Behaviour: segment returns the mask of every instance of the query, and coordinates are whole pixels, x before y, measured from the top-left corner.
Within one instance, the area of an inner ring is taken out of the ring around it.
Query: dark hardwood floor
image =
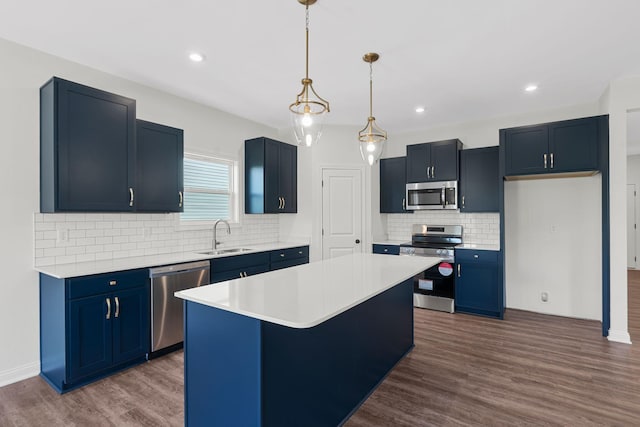
[[[345,427],[374,426],[507,426],[520,425],[543,426],[586,426],[597,425],[640,426],[640,346],[611,343],[601,336],[600,322],[557,317],[508,309],[504,321],[459,314],[452,314],[415,309],[415,348],[396,368],[347,423]],[[0,388],[0,426],[179,426],[183,424],[183,352],[177,352],[60,396],[38,377]],[[640,272],[631,272],[629,276],[630,329],[632,337],[640,340]],[[213,417],[210,426],[217,426]]]

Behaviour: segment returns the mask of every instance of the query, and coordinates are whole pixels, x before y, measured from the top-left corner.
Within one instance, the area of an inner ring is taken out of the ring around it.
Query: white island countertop
[[[438,263],[440,258],[422,257],[397,257],[378,254],[358,253],[289,268],[177,292],[174,295],[183,299],[261,320],[293,328],[311,328],[391,288]]]

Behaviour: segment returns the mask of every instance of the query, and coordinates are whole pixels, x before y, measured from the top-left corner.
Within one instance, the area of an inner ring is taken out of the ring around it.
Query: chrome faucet
[[[217,227],[220,222],[222,222],[226,224],[227,230],[227,234],[230,234],[231,232],[229,223],[225,220],[220,219],[215,222],[215,223],[213,227],[213,250],[217,250],[217,246],[220,242],[217,241]]]

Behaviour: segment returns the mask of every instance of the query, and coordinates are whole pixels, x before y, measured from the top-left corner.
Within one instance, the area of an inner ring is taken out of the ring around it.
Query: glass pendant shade
[[[328,103],[315,94],[312,85],[311,79],[302,79],[303,89],[298,96],[296,102],[290,105],[291,119],[291,123],[297,143],[308,147],[317,143],[322,133],[322,128],[326,114],[329,110]]]
[[[315,91],[312,85],[313,81],[309,77],[309,6],[314,4],[318,0],[297,0],[300,4],[305,5],[306,11],[306,27],[305,31],[306,51],[306,74],[302,81],[303,88],[296,98],[296,101],[289,106],[291,118],[291,123],[297,143],[301,145],[309,147],[317,143],[322,133],[322,127],[326,114],[330,111],[329,102],[320,97]]]
[[[374,117],[369,117],[367,125],[359,132],[360,150],[362,158],[371,166],[379,160],[382,156],[387,138],[386,132],[381,129],[376,125]]]
[[[379,59],[378,53],[368,53],[363,56],[363,60],[369,63],[370,67],[370,100],[370,112],[366,126],[358,133],[358,138],[360,142],[360,150],[363,160],[371,166],[377,162],[382,156],[387,138],[387,132],[380,128],[376,123],[372,111],[373,98],[372,81],[372,63]]]

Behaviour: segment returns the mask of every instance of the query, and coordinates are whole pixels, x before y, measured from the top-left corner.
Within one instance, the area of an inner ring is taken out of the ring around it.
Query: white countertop
[[[128,270],[140,268],[145,268],[202,260],[269,251],[301,246],[308,246],[310,243],[298,242],[279,242],[270,244],[248,245],[241,247],[251,249],[250,251],[213,255],[201,254],[194,252],[175,253],[149,256],[144,256],[74,263],[34,267],[37,271],[59,279]],[[220,250],[230,249],[226,247],[219,247]],[[202,252],[209,250],[205,249]]]
[[[388,245],[398,245],[398,246],[405,243],[409,243],[411,242],[411,238],[410,238],[406,240],[397,240],[377,239],[373,240],[373,244]]]
[[[315,326],[408,279],[438,263],[439,258],[423,257],[394,257],[386,255],[365,253],[358,253],[289,268],[186,290],[174,294],[179,298],[277,324],[294,328],[307,328]]]
[[[498,244],[481,244],[469,243],[465,243],[455,247],[455,249],[470,249],[483,250],[500,251],[500,245]]]

